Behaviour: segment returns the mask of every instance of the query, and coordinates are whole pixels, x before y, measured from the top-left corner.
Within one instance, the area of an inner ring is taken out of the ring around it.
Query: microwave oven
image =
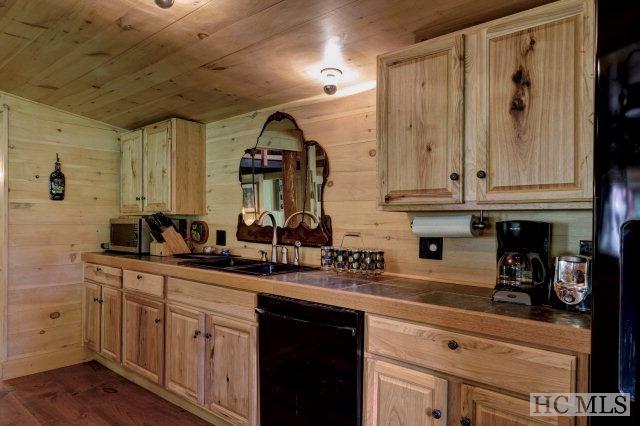
[[[110,240],[109,249],[113,251],[142,254],[150,252],[150,247],[151,237],[148,225],[144,218],[137,217],[133,218],[116,218],[110,220]]]

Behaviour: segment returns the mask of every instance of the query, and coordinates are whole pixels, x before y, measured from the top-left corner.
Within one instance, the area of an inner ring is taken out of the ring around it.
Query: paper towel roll
[[[420,237],[474,237],[480,235],[480,230],[472,228],[473,223],[479,220],[477,217],[471,214],[446,216],[428,217],[415,217],[412,222],[411,227],[414,234]]]

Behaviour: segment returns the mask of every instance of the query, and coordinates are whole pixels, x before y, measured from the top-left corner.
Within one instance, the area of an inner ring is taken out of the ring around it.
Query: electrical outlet
[[[443,238],[430,238],[420,237],[419,240],[419,258],[423,259],[442,260],[443,252]]]
[[[224,230],[216,230],[216,245],[219,246],[225,246],[226,244],[226,231]]]

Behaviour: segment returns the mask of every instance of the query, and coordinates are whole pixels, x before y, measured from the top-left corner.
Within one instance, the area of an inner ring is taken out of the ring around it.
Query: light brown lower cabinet
[[[448,384],[446,380],[429,374],[384,361],[367,358],[365,362],[366,375],[365,380],[365,425],[370,426],[405,425],[410,426],[447,425],[447,392]]]
[[[122,324],[121,320],[122,308],[122,291],[108,287],[103,286],[101,290],[101,297],[99,302],[100,308],[100,354],[103,356],[116,362],[121,362],[121,332]]]
[[[207,315],[205,338],[206,342],[205,357],[205,403],[208,409],[212,410],[233,423],[247,424],[252,425],[258,424],[257,395],[257,328],[253,324],[216,315]]]
[[[204,378],[205,314],[199,311],[168,304],[167,309],[166,345],[165,354],[165,387],[169,390],[200,404],[204,404]]]
[[[86,281],[84,287],[83,320],[83,338],[85,347],[96,352],[99,351],[100,343],[100,309],[101,285]]]
[[[125,293],[123,307],[123,363],[125,367],[158,384],[162,384],[163,380],[164,352],[164,302]]]
[[[534,417],[530,415],[529,401],[478,387],[466,385],[462,385],[461,408],[461,425],[478,426],[526,426],[561,425],[574,425],[575,417]]]

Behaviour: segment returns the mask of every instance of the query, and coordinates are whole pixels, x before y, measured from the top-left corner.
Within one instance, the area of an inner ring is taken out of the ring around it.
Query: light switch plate
[[[442,260],[443,252],[443,238],[430,238],[421,237],[419,240],[419,258],[424,259],[438,260]]]

